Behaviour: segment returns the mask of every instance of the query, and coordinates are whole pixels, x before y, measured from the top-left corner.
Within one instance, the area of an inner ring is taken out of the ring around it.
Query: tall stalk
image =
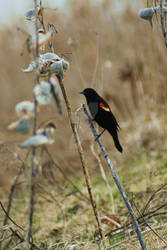
[[[26,250],[29,246],[32,233],[33,218],[34,208],[34,204],[35,186],[35,180],[34,165],[34,161],[36,153],[35,147],[33,147],[31,151],[31,162],[29,168],[29,204],[28,213],[27,230],[25,238],[25,244]],[[36,63],[37,67],[36,65],[35,81],[35,85],[38,84],[38,59],[39,55],[38,44],[39,38],[38,33],[38,29],[37,10],[37,0],[34,0],[34,6],[36,14],[35,20],[35,24],[36,42],[35,57]],[[36,133],[37,123],[37,103],[35,95],[34,96],[34,108],[33,131],[33,135],[37,134]]]
[[[98,135],[93,125],[91,118],[90,118],[86,108],[84,104],[83,105],[83,109],[84,113],[92,131],[92,132],[97,140],[98,143],[100,147],[104,157],[107,162],[109,168],[112,174],[112,176],[115,182],[122,197],[124,201],[129,213],[135,230],[139,240],[142,250],[146,250],[147,249],[146,246],[144,239],[142,235],[141,230],[138,223],[137,219],[134,213],[130,203],[119,180],[116,173],[111,161],[99,137],[98,139],[97,137]]]
[[[102,241],[102,246],[104,250],[105,246],[105,239],[104,234],[102,230],[101,225],[98,214],[97,207],[94,197],[93,198],[91,183],[89,173],[87,168],[86,161],[84,155],[83,149],[80,141],[79,134],[78,134],[75,122],[73,120],[71,108],[66,92],[64,87],[63,83],[59,77],[58,78],[60,87],[64,98],[67,110],[70,123],[74,136],[77,148],[81,162],[84,174],[87,187],[91,203],[96,221],[97,223],[98,231]]]

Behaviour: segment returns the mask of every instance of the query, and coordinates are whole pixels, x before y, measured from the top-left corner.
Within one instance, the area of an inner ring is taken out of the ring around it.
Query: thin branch
[[[64,86],[64,85],[61,79],[58,77],[59,84],[64,98],[67,110],[70,123],[74,136],[77,148],[82,166],[84,174],[87,187],[90,198],[91,203],[96,221],[97,223],[99,234],[101,238],[103,246],[104,248],[105,244],[105,239],[104,234],[102,230],[101,225],[98,214],[97,207],[94,197],[93,198],[91,183],[90,178],[86,164],[86,160],[85,159],[83,149],[80,140],[76,125],[73,120],[71,108]]]
[[[92,143],[90,147],[91,149],[93,155],[94,155],[98,162],[102,177],[104,181],[105,182],[108,189],[111,201],[111,203],[112,213],[115,214],[115,209],[113,196],[112,191],[112,189],[109,183],[105,173],[104,168],[101,161],[100,156],[96,153],[94,149],[94,145]]]
[[[109,168],[112,173],[113,178],[116,184],[123,199],[131,217],[132,222],[139,240],[141,246],[143,250],[146,250],[146,246],[140,229],[138,222],[130,204],[130,203],[127,197],[119,180],[116,174],[115,170],[109,157],[99,137],[97,140],[97,141],[106,160]],[[93,125],[91,118],[90,118],[88,113],[84,104],[83,105],[83,110],[87,120],[94,135],[96,139],[98,135]]]
[[[53,194],[52,196],[52,193],[51,193],[47,190],[46,189],[44,186],[39,183],[37,183],[38,187],[42,190],[44,191],[42,192],[44,192],[51,197],[51,198],[57,205],[61,211],[63,219],[64,228],[65,228],[66,222],[66,217],[64,212],[63,207],[55,198]]]
[[[42,0],[40,0],[40,12],[41,10],[40,17],[40,22],[45,33],[46,30],[44,22],[43,13],[44,8],[42,6]]]
[[[14,178],[14,180],[11,186],[8,200],[7,210],[7,214],[5,214],[5,216],[4,220],[3,225],[6,225],[8,220],[8,216],[6,216],[10,214],[11,204],[12,206],[13,195],[18,182],[19,178],[22,173],[25,163],[26,160],[29,154],[29,150],[26,156],[24,161],[21,160],[22,161],[22,165],[21,165],[19,170],[17,174]],[[18,157],[19,159],[20,160],[20,157]]]
[[[28,218],[27,231],[25,240],[26,242],[26,246],[27,248],[30,243],[32,228],[33,221],[34,205],[34,197],[35,185],[34,181],[35,177],[34,166],[35,150],[35,148],[32,149],[31,158],[31,164],[29,168],[29,177],[30,181],[29,186],[30,184],[29,189],[29,205]]]
[[[62,169],[55,160],[55,158],[54,160],[51,154],[48,150],[46,146],[45,148],[45,151],[48,155],[51,160],[55,166],[60,172],[66,181],[68,181],[74,188],[77,192],[81,194],[81,195],[84,199],[85,201],[89,201],[89,199],[85,194],[81,192],[77,186],[68,178]]]
[[[13,224],[19,228],[24,231],[24,229],[15,222],[7,213],[1,201],[0,200],[0,205],[3,211],[7,217]]]
[[[154,191],[154,192],[146,203],[143,209],[142,214],[143,216],[145,212],[148,208],[151,202],[154,198],[156,194],[166,186],[167,186],[167,183],[165,183],[165,184],[161,186],[161,187]]]
[[[13,230],[11,227],[10,229],[12,232],[13,236],[15,236],[21,241],[16,245],[18,245],[23,242],[24,242],[24,238],[23,238],[18,234],[16,230]],[[40,248],[36,246],[33,242],[30,242],[31,247],[28,249],[32,250],[35,249],[40,250]]]
[[[161,23],[161,27],[165,42],[166,48],[167,46],[167,35],[165,25],[163,13],[163,3],[162,2],[164,1],[160,0],[160,15]]]
[[[143,216],[149,216],[153,214],[156,214],[154,213],[161,209],[165,207],[167,207],[167,204],[164,204],[154,210],[149,212],[150,213],[148,213]]]
[[[167,206],[167,204],[164,204],[158,208],[154,210],[149,212],[150,213],[144,214],[143,215],[138,217],[137,220],[139,224],[143,224],[143,219],[142,219],[143,217],[147,219],[147,220],[153,217],[159,216],[162,215],[166,215],[167,213],[167,211],[157,213],[155,213],[159,210]],[[110,231],[111,232],[106,233],[106,236],[110,235],[114,235],[112,234],[116,232],[121,232],[119,231],[124,230],[130,226],[131,226],[132,222],[128,223],[127,223],[123,225],[123,226]]]
[[[165,244],[166,247],[167,245],[167,243],[155,230],[148,224],[143,216],[137,207],[134,201],[133,202],[133,203],[137,211],[142,218],[144,222],[156,236]]]
[[[114,245],[112,245],[110,249],[112,249],[118,246],[123,244],[124,243],[129,242],[131,239],[131,241],[136,238],[136,235],[134,235],[129,238],[117,243]],[[165,225],[155,226],[154,229],[161,229],[162,227],[166,227],[167,225],[167,224],[163,224]],[[143,234],[147,233],[152,230],[148,229],[145,229],[147,230],[142,231],[142,235]]]
[[[35,181],[34,165],[34,161],[36,153],[36,151],[35,147],[32,148],[31,159],[31,164],[29,168],[29,208],[28,215],[27,232],[25,238],[25,244],[26,248],[28,248],[30,243],[32,228],[33,221],[34,205],[34,201],[35,185],[34,181]],[[35,85],[38,84],[38,64],[39,50],[38,45],[39,39],[38,30],[38,26],[37,7],[37,0],[34,0],[34,6],[36,15],[35,19],[35,23],[36,41],[36,47],[35,54],[36,66]],[[34,93],[34,113],[33,128],[33,132],[34,136],[36,134],[37,124],[37,101]],[[42,2],[40,2],[41,8],[42,6]]]

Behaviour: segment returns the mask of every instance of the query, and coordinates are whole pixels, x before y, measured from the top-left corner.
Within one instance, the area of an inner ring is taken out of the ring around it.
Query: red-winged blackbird
[[[119,142],[118,136],[117,132],[119,128],[119,125],[116,120],[110,109],[109,105],[105,102],[103,98],[99,96],[95,90],[91,88],[87,88],[80,92],[80,93],[84,95],[86,98],[89,109],[92,116],[93,120],[97,122],[100,127],[104,128],[104,129],[100,135],[98,137],[106,130],[110,133],[113,138],[114,142],[115,145],[119,152],[122,152],[123,150]]]

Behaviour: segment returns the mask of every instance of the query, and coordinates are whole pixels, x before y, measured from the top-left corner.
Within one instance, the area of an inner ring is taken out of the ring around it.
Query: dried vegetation
[[[167,60],[166,50],[160,30],[155,24],[153,31],[148,24],[138,18],[137,13],[130,6],[117,16],[109,13],[106,5],[99,7],[93,6],[87,1],[79,1],[71,4],[69,15],[63,15],[58,9],[54,12],[45,10],[45,18],[48,23],[53,23],[58,31],[54,39],[56,52],[64,54],[71,63],[71,69],[64,83],[74,112],[74,118],[77,123],[89,169],[93,186],[93,190],[97,203],[103,228],[113,249],[140,249],[136,238],[131,227],[121,231],[117,229],[129,222],[128,214],[106,166],[105,170],[113,192],[114,204],[112,204],[108,190],[101,176],[97,159],[92,153],[91,146],[98,154],[99,150],[83,115],[75,112],[84,100],[79,94],[82,89],[89,86],[94,88],[104,96],[118,120],[121,128],[120,133],[120,139],[124,148],[124,154],[120,155],[115,149],[112,143],[112,139],[105,133],[102,139],[104,144],[112,159],[137,216],[141,223],[148,249],[163,249],[165,243],[152,232],[147,223],[165,240],[167,231],[166,220],[166,199],[167,186],[162,187],[151,199],[152,194],[167,182],[167,159],[166,155],[167,145],[167,125],[166,108],[167,100],[166,67]],[[63,101],[63,113],[61,117],[54,103],[50,107],[43,107],[38,115],[39,123],[50,118],[54,121],[57,127],[54,145],[47,147],[55,162],[46,153],[37,173],[36,199],[33,231],[34,243],[42,249],[98,249],[94,235],[96,231],[94,219],[91,209],[83,176],[73,137]],[[25,135],[19,135],[7,130],[8,124],[15,119],[14,106],[18,101],[27,100],[32,96],[33,74],[26,75],[21,72],[21,68],[25,68],[29,63],[29,56],[24,48],[25,35],[17,31],[14,23],[13,26],[7,27],[1,31],[0,45],[1,49],[0,64],[1,64],[0,73],[1,89],[0,96],[0,113],[1,117],[0,132],[0,200],[6,209],[10,188],[21,166],[25,169],[21,174],[15,190],[10,216],[16,223],[24,228],[26,227],[27,205],[27,171],[28,160],[23,167],[22,161],[26,156],[26,151],[19,149],[18,144],[25,139]],[[9,221],[9,227],[3,227],[4,213],[0,208],[1,236],[6,237],[1,244],[2,249],[12,249],[21,240],[16,236],[9,242],[8,238],[11,234],[15,235],[17,228],[22,238],[23,232]],[[23,249],[20,243],[16,249]],[[112,214],[113,205],[116,213]]]

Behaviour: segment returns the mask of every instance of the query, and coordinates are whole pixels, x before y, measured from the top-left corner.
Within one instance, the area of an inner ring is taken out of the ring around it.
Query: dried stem
[[[35,147],[32,148],[31,157],[31,164],[29,168],[29,209],[28,213],[27,232],[25,238],[25,247],[28,248],[29,246],[31,237],[33,220],[34,207],[34,203],[35,185],[35,178],[34,165],[34,161],[36,153]],[[37,9],[37,0],[34,0],[34,6],[36,13],[35,25],[36,39],[36,46],[35,55],[37,66],[36,66],[35,85],[38,84],[38,60],[39,54],[38,45],[39,39],[38,32],[38,28]],[[35,95],[34,96],[34,113],[33,128],[33,132],[34,136],[36,134],[37,124],[37,103]],[[40,2],[41,8],[42,6],[42,2]]]
[[[165,42],[166,48],[167,46],[167,33],[166,32],[164,19],[163,12],[163,2],[164,1],[160,0],[160,15],[161,23],[161,27]]]
[[[15,222],[8,214],[3,205],[1,201],[0,200],[0,205],[3,211],[7,217],[13,224],[19,228],[24,231],[24,229]]]
[[[44,10],[42,6],[42,0],[40,0],[40,7],[41,11],[40,9],[41,13],[40,18],[40,22],[43,28],[44,32],[46,31],[44,21],[43,14],[43,10]]]
[[[48,83],[49,83],[51,88],[51,92],[55,100],[58,110],[59,114],[62,114],[62,108],[60,99],[58,95],[58,94],[55,93],[53,84],[51,82],[50,75],[48,78]]]
[[[116,174],[115,170],[109,157],[100,139],[98,137],[97,141],[100,147],[105,159],[106,159],[108,166],[112,173],[113,178],[116,184],[128,210],[131,217],[132,222],[139,240],[141,246],[143,250],[146,250],[146,246],[140,229],[138,222],[130,204],[130,203],[127,197],[119,180]],[[98,135],[93,125],[91,118],[90,118],[88,113],[84,104],[83,103],[83,107],[84,113],[92,131],[95,137],[96,139]]]
[[[4,220],[3,225],[6,225],[8,220],[8,216],[9,216],[12,203],[13,197],[14,192],[18,182],[19,178],[22,173],[23,169],[25,165],[25,162],[29,154],[29,151],[26,156],[24,161],[22,161],[22,165],[21,165],[19,170],[17,174],[14,178],[14,180],[11,186],[8,200],[7,211],[5,215],[5,216]]]
[[[125,243],[130,241],[131,239],[131,241],[136,238],[136,235],[134,235],[129,238],[128,236],[128,239],[126,239],[117,243],[113,245],[112,246],[110,249],[119,249],[118,246],[120,246],[121,244],[121,246]],[[155,226],[154,229],[162,229],[162,227],[165,227],[166,229],[167,224],[163,224],[165,225]],[[147,233],[151,231],[150,229],[147,229],[141,232],[144,234]]]
[[[28,218],[27,227],[27,231],[25,239],[25,245],[27,249],[30,243],[32,228],[33,221],[34,205],[34,196],[35,186],[34,179],[35,175],[34,168],[35,149],[35,148],[32,149],[31,158],[31,164],[29,168],[29,185],[29,205]]]
[[[55,199],[54,195],[52,195],[52,193],[47,190],[42,184],[38,183],[37,182],[37,186],[45,193],[50,196],[50,197],[57,205],[61,211],[63,219],[64,228],[65,230],[66,222],[66,213],[65,215],[64,210],[62,204],[60,204],[58,200]]]
[[[78,189],[78,188],[66,175],[62,169],[58,164],[53,158],[51,154],[45,146],[45,151],[48,155],[51,160],[55,166],[60,172],[66,181],[68,181],[79,194],[80,192],[80,194],[84,199],[85,201],[89,201],[88,197]]]
[[[20,243],[21,243],[25,240],[21,237],[20,236],[17,232],[17,231],[12,229],[11,227],[10,229],[13,233],[14,236],[18,237],[19,240],[20,238]],[[32,250],[36,250],[34,249],[40,250],[42,249],[37,246],[32,242],[30,242],[31,247],[28,249]],[[17,245],[19,245],[18,243]]]
[[[148,227],[149,227],[152,232],[165,244],[166,247],[167,245],[167,243],[155,230],[148,224],[143,216],[139,210],[133,200],[133,203],[137,211],[142,218],[144,222],[147,226]]]
[[[94,155],[98,162],[100,169],[102,177],[104,181],[105,182],[108,189],[111,201],[112,207],[112,213],[115,214],[115,209],[113,196],[112,191],[112,189],[109,183],[105,173],[104,168],[101,161],[100,156],[96,153],[94,149],[94,145],[92,143],[91,148],[92,154]]]
[[[160,191],[166,186],[167,186],[167,183],[165,183],[165,184],[161,186],[161,187],[154,191],[154,192],[148,200],[145,205],[142,212],[142,215],[144,215],[146,210],[147,210],[151,202],[154,198],[156,194]]]
[[[159,210],[163,208],[167,207],[167,204],[164,204],[162,205],[156,209],[147,213],[148,214],[142,214],[142,216],[139,216],[137,219],[137,220],[139,224],[143,224],[144,223],[143,221],[143,217],[146,221],[146,219],[149,220],[150,218],[162,215],[166,215],[167,213],[166,211],[162,212],[155,213]],[[106,234],[106,236],[108,235],[112,235],[113,237],[113,233],[120,232],[122,230],[124,230],[130,226],[131,226],[132,223],[130,222],[131,223],[127,223],[120,227],[110,231],[110,232]]]
[[[6,225],[8,220],[8,216],[6,216],[10,214],[11,205],[12,205],[13,196],[15,189],[17,185],[17,183],[21,174],[23,169],[23,165],[22,165],[19,170],[19,171],[15,177],[14,176],[14,180],[11,186],[9,195],[7,209],[7,213],[5,214],[4,223],[3,221],[3,226],[4,226]]]
[[[82,166],[84,174],[87,187],[90,198],[91,203],[96,221],[97,223],[99,234],[102,240],[103,246],[105,246],[105,239],[104,234],[102,230],[101,225],[98,214],[97,209],[96,203],[92,193],[92,190],[90,178],[86,164],[86,163],[82,146],[80,140],[79,135],[77,131],[76,125],[73,120],[71,108],[63,83],[59,77],[58,78],[60,87],[64,98],[68,114],[70,123],[74,136],[78,151]]]

